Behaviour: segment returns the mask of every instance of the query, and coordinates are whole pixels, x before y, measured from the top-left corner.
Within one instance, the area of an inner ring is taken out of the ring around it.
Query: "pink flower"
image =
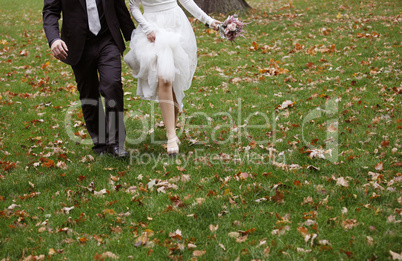
[[[228,30],[231,31],[236,31],[237,27],[237,25],[236,24],[232,22],[233,23],[230,23],[227,27]]]

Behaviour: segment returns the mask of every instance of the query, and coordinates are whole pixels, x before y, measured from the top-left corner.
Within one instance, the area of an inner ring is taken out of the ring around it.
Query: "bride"
[[[130,7],[132,15],[139,25],[133,33],[130,44],[130,52],[123,58],[132,70],[133,76],[138,79],[137,84],[137,95],[144,99],[158,101],[160,106],[167,134],[167,154],[172,155],[178,154],[180,142],[176,135],[176,125],[178,114],[182,111],[183,105],[184,92],[190,88],[197,63],[197,48],[195,36],[190,23],[183,11],[178,5],[177,0],[130,0]],[[210,17],[195,4],[193,0],[179,0],[182,6],[200,21],[217,30],[220,22]],[[141,1],[145,13],[141,13],[139,5]]]

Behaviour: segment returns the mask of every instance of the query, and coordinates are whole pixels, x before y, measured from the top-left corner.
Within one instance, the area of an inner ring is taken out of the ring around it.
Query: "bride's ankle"
[[[176,134],[172,134],[170,135],[166,134],[167,139],[169,140],[173,140],[178,139],[178,138]]]

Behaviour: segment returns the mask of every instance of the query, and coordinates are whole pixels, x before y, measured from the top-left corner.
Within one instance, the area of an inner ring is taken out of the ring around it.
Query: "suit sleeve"
[[[124,0],[116,0],[115,3],[116,12],[119,22],[122,33],[126,41],[130,41],[132,32],[135,28],[134,24],[132,20]]]
[[[49,45],[56,39],[60,39],[60,35],[59,24],[58,22],[61,16],[61,1],[59,0],[44,0],[44,5],[42,13],[43,17],[43,26]]]

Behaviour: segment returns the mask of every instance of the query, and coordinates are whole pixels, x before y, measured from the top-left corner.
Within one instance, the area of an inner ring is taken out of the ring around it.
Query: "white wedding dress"
[[[144,99],[158,101],[158,78],[160,77],[173,83],[173,90],[181,111],[184,96],[184,92],[190,88],[192,80],[197,64],[197,50],[196,41],[192,26],[183,11],[178,5],[177,0],[130,0],[130,7],[132,15],[139,25],[133,32],[130,44],[130,50],[124,58],[124,60],[132,70],[133,76],[138,79],[137,84],[137,95]],[[183,7],[187,9],[191,14],[203,23],[211,24],[214,20],[202,11],[192,0],[179,0]],[[153,44],[147,39],[147,35],[154,31],[156,38]],[[142,14],[139,7],[140,1],[143,5],[144,13]]]

